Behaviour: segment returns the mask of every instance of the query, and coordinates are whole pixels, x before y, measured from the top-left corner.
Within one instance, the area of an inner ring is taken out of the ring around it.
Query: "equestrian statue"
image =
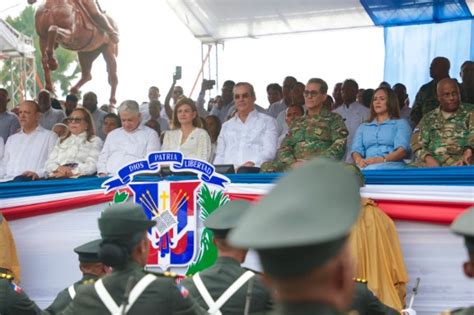
[[[118,53],[118,43],[119,37],[117,25],[108,15],[102,12],[95,0],[46,0],[36,9],[35,20],[36,31],[40,39],[40,48],[42,56],[42,65],[44,72],[46,90],[53,92],[53,85],[51,81],[51,72],[59,67],[53,51],[60,45],[68,50],[77,51],[81,72],[81,78],[70,90],[70,94],[77,94],[80,88],[92,78],[91,74],[92,64],[101,53],[106,61],[108,76],[108,81],[111,87],[110,104],[116,104],[115,94],[118,82],[116,57]],[[38,0],[28,0],[28,4],[33,4]]]

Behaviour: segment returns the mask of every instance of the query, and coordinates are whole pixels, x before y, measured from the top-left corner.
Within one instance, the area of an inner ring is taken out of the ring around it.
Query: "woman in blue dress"
[[[370,116],[367,122],[360,125],[355,134],[351,151],[352,157],[358,167],[362,169],[393,169],[406,167],[403,160],[408,154],[410,150],[410,145],[411,129],[408,123],[405,119],[400,119],[400,115],[397,96],[390,88],[381,87],[375,90],[372,100],[370,110]]]

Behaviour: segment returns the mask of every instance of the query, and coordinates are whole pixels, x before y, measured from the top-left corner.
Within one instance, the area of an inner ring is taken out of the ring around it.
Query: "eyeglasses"
[[[320,94],[322,94],[319,91],[315,90],[305,90],[303,93],[304,96],[307,97],[312,96],[310,97],[315,97],[319,95]]]
[[[249,98],[250,96],[250,94],[249,93],[246,93],[242,94],[234,94],[234,99],[236,100]]]
[[[85,121],[85,119],[80,117],[68,117],[67,120],[68,123],[79,123],[83,121]]]

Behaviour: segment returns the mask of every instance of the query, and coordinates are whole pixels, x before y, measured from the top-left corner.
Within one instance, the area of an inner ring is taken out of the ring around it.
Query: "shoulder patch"
[[[10,283],[12,289],[18,294],[22,292],[22,289],[17,285],[13,282]]]
[[[13,275],[5,273],[0,273],[0,279],[5,279],[9,281],[13,281],[14,278]]]
[[[353,278],[354,281],[359,283],[363,283],[365,284],[369,282],[365,279],[361,278]]]

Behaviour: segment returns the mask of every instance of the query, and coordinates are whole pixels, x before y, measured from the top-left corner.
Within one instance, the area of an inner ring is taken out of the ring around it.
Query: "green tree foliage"
[[[52,72],[52,81],[55,86],[59,86],[63,96],[66,96],[73,80],[75,80],[80,72],[80,68],[77,59],[77,55],[75,52],[67,50],[61,47],[55,50],[55,54],[59,65],[58,69]],[[27,6],[20,14],[19,16],[14,18],[9,17],[5,20],[8,23],[19,32],[34,39],[35,57],[37,76],[44,83],[44,74],[41,63],[42,56],[41,55],[38,36],[35,29],[35,11],[33,6]],[[11,78],[10,74],[12,63],[7,60],[0,72],[0,81],[3,86],[11,86]],[[14,80],[20,80],[20,75],[15,76]],[[41,87],[37,85],[36,89],[38,92]],[[59,91],[55,91],[59,98],[60,96]],[[17,73],[16,69],[13,69],[13,73]]]

